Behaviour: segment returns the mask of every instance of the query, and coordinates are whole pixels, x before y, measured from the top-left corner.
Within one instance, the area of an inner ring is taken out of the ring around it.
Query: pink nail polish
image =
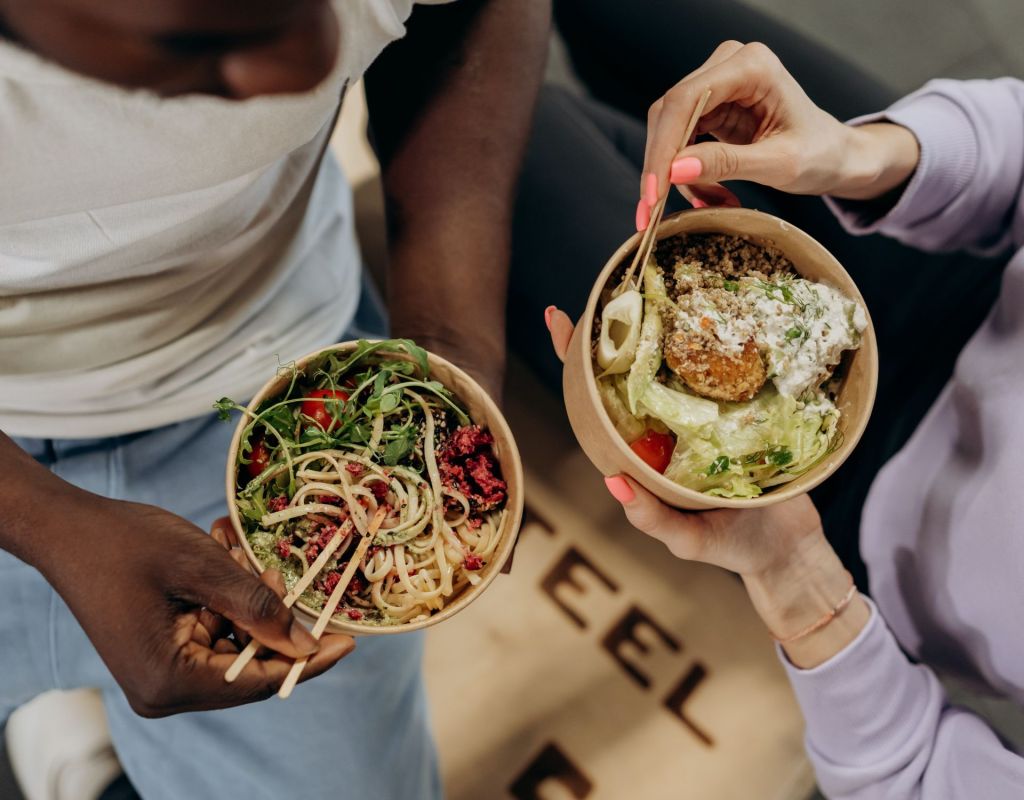
[[[670,181],[674,184],[684,184],[689,183],[699,177],[702,171],[702,164],[699,159],[692,157],[684,157],[673,162],[671,166],[670,175]]]
[[[642,198],[638,203],[636,211],[636,217],[635,222],[637,231],[641,231],[646,230],[650,222],[651,214],[651,206]]]
[[[691,200],[691,204],[693,208],[704,208],[709,205],[704,201],[699,198],[695,197]]]
[[[556,310],[556,306],[550,304],[544,311],[545,324],[550,332],[551,329],[551,320],[553,312]]]
[[[647,205],[652,208],[657,205],[657,176],[652,172],[648,172],[643,183],[643,199],[647,201]]]
[[[610,494],[619,502],[623,504],[631,502],[635,497],[635,493],[623,477],[619,476],[611,476],[604,479],[607,488]]]

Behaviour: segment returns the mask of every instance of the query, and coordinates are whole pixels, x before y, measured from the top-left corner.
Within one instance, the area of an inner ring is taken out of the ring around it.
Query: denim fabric
[[[300,798],[426,800],[442,796],[420,669],[423,641],[419,634],[362,638],[355,652],[323,676],[298,687],[287,703],[276,699],[228,710],[185,714],[151,721],[136,716],[70,611],[38,572],[5,553],[0,556],[0,722],[17,706],[44,690],[95,686],[102,690],[116,750],[133,784],[146,800],[180,800],[184,798]],[[17,440],[20,445],[61,477],[88,490],[114,498],[154,504],[185,517],[204,529],[225,510],[223,473],[233,424],[220,422],[212,415],[137,434],[98,440]],[[379,336],[388,326],[379,300],[368,285],[363,290],[359,311],[342,338]],[[96,591],[103,591],[102,576],[97,576]]]

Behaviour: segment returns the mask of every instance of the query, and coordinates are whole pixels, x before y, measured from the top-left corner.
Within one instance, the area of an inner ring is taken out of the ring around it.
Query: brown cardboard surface
[[[737,579],[720,569],[675,560],[660,544],[631,529],[595,470],[575,444],[557,398],[536,385],[521,369],[513,369],[508,414],[527,468],[527,512],[511,575],[501,575],[471,607],[428,633],[426,672],[445,783],[451,800],[506,798],[584,798],[804,800],[814,784],[803,752],[800,715],[770,641]]]

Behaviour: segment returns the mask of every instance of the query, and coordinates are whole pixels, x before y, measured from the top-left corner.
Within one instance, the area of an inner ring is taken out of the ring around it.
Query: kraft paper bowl
[[[835,399],[842,416],[839,421],[840,445],[822,461],[791,482],[769,489],[757,498],[719,498],[688,489],[664,477],[639,459],[616,431],[599,398],[592,358],[592,334],[600,296],[612,276],[625,262],[628,267],[643,234],[637,233],[624,243],[609,259],[595,282],[583,314],[578,321],[566,355],[563,376],[564,399],[572,429],[586,455],[604,475],[627,474],[668,504],[681,509],[754,508],[774,504],[807,492],[833,474],[854,450],[868,423],[877,388],[878,358],[876,339],[870,316],[858,350],[844,354],[844,374]],[[816,240],[792,224],[768,214],[749,209],[709,208],[684,211],[663,219],[657,230],[658,240],[684,233],[719,233],[741,236],[757,244],[774,246],[784,253],[803,277],[833,286],[866,306],[857,286],[841,264]]]
[[[478,573],[481,579],[477,585],[468,585],[447,600],[444,608],[424,620],[389,626],[379,626],[332,618],[326,631],[357,636],[396,634],[419,630],[442,622],[454,616],[476,599],[491,583],[511,556],[522,519],[524,504],[524,480],[520,454],[508,425],[497,406],[477,382],[455,365],[436,355],[428,353],[430,376],[454,392],[467,411],[471,420],[489,430],[495,440],[493,448],[507,486],[508,495],[496,550],[488,564]],[[264,568],[246,538],[236,502],[238,455],[244,428],[251,418],[246,414],[238,423],[228,453],[226,477],[226,490],[230,519],[249,564],[259,574]],[[284,392],[292,379],[290,370],[272,378],[256,394],[246,408],[251,413],[265,400]],[[320,350],[296,360],[296,368],[301,372],[326,352],[351,352],[359,342],[347,341]],[[299,617],[312,624],[320,613],[302,602],[297,602],[293,608]],[[403,354],[394,354],[395,358],[408,358]]]

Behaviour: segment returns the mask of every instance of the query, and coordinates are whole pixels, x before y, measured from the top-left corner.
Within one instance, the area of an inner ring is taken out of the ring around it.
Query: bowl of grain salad
[[[627,474],[670,505],[683,509],[748,508],[776,503],[812,489],[834,473],[855,448],[867,425],[876,393],[878,357],[874,330],[862,296],[844,267],[814,238],[780,218],[750,209],[716,208],[688,210],[666,218],[659,224],[652,256],[627,285],[622,282],[643,236],[636,233],[612,255],[597,278],[569,345],[563,377],[565,404],[574,433],[588,457],[604,475]]]

